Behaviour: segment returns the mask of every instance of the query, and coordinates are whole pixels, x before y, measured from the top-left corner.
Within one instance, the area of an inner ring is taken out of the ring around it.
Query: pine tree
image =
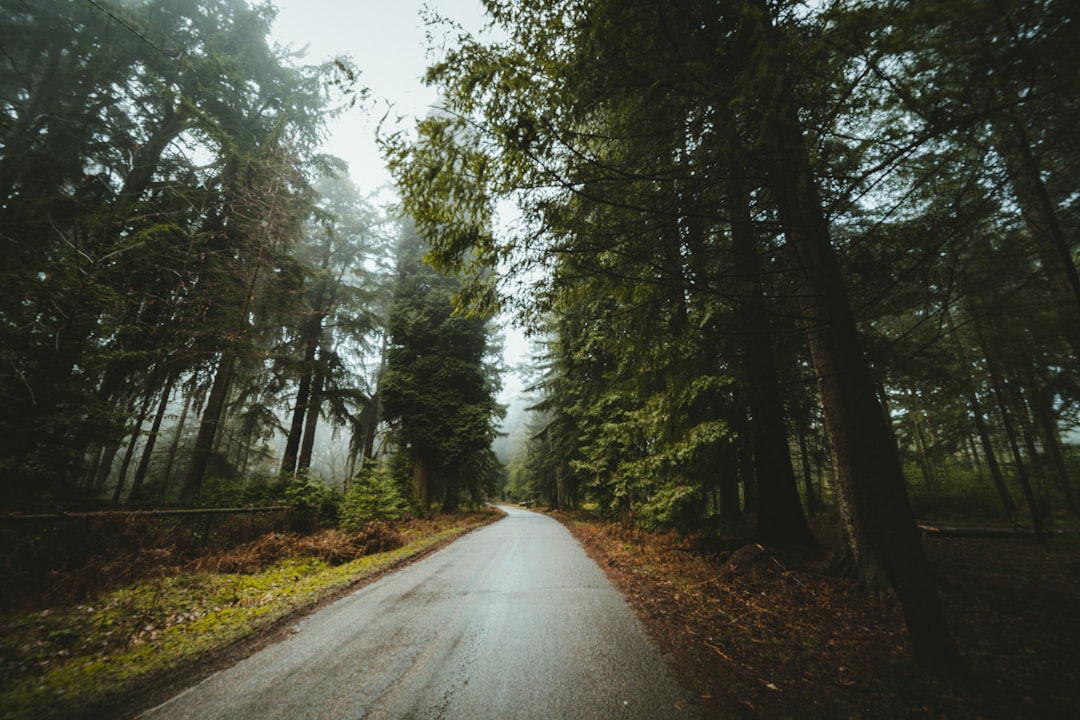
[[[423,261],[425,246],[411,223],[405,223],[398,248],[397,278],[389,321],[390,340],[381,394],[386,419],[392,425],[399,453],[408,458],[416,501],[426,508],[437,502],[445,509],[455,509],[465,499],[478,503],[493,492],[498,468],[490,447],[497,433],[495,423],[503,411],[494,400],[498,381],[493,367],[486,361],[489,350],[486,318],[456,315],[453,298],[459,286],[454,279],[441,275]]]

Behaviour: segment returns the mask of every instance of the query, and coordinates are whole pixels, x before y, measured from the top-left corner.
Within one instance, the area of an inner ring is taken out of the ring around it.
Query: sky
[[[366,195],[391,182],[375,144],[375,134],[379,121],[389,108],[391,121],[399,115],[410,118],[423,117],[437,96],[435,90],[424,86],[421,79],[428,64],[440,58],[445,32],[440,28],[425,26],[419,12],[426,6],[455,21],[474,34],[485,25],[481,0],[272,0],[279,12],[272,34],[277,41],[299,49],[308,47],[304,62],[317,63],[340,56],[350,56],[359,74],[359,84],[370,89],[371,100],[362,107],[358,106],[334,121],[326,150],[348,161],[352,179]],[[435,47],[429,48],[428,33],[434,35]]]
[[[441,59],[448,33],[440,28],[426,26],[420,12],[425,6],[461,25],[466,30],[477,35],[486,25],[481,0],[272,0],[279,12],[272,33],[274,39],[297,50],[307,47],[307,55],[300,61],[313,64],[341,56],[349,56],[359,73],[359,84],[370,89],[370,99],[333,120],[324,150],[347,161],[350,177],[364,195],[378,194],[381,201],[390,198],[392,182],[374,138],[381,119],[385,116],[383,131],[394,125],[399,115],[405,127],[427,114],[429,106],[438,100],[436,90],[425,86],[421,79],[428,65]],[[504,327],[505,341],[504,361],[509,367],[530,361],[529,345],[519,330]],[[522,381],[516,375],[507,373],[499,402],[512,406],[507,425],[520,420]],[[504,431],[510,432],[514,429],[504,425]]]

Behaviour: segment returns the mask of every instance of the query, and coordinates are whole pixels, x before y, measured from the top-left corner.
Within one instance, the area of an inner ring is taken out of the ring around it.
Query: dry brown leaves
[[[952,718],[1080,717],[1080,702],[1075,683],[1080,652],[1074,646],[1080,629],[1078,584],[1065,568],[1077,551],[1063,546],[1041,561],[1061,570],[1040,587],[1029,589],[1031,578],[1000,567],[1000,559],[1015,543],[1024,568],[1033,564],[1024,541],[983,540],[959,549],[950,540],[935,541],[928,549],[935,559],[947,554],[967,569],[942,590],[961,650],[971,660],[976,677],[972,686],[948,685],[925,676],[912,662],[900,611],[860,592],[850,580],[822,575],[818,570],[829,549],[789,554],[745,542],[728,544],[737,549],[706,555],[695,542],[563,517],[573,533],[622,590],[689,686],[699,693],[704,717]],[[1014,631],[1019,616],[1025,616],[1022,642]],[[831,536],[831,528],[818,526],[818,538]],[[1071,618],[1060,617],[1070,607]]]
[[[406,528],[396,528],[388,522],[369,523],[361,532],[345,534],[335,530],[326,530],[307,535],[299,535],[292,533],[270,533],[250,542],[231,549],[197,558],[186,565],[185,570],[196,572],[234,573],[255,573],[283,558],[294,557],[314,557],[333,565],[340,565],[368,554],[396,549],[407,544],[410,533]]]
[[[39,528],[0,532],[0,615],[86,601],[102,593],[139,580],[190,571],[254,573],[285,557],[317,557],[332,565],[343,564],[364,555],[396,549],[420,537],[475,523],[478,517],[497,517],[496,511],[486,510],[370,524],[358,533],[344,534],[331,529],[313,533],[269,532],[274,519],[268,516],[233,516],[205,519],[150,517],[119,513],[75,520]]]

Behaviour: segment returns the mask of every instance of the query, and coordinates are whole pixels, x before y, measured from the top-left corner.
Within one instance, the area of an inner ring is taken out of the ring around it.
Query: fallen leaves
[[[1080,648],[1070,640],[1080,636],[1080,586],[1068,569],[1080,553],[1080,547],[1062,542],[1043,549],[1022,540],[930,540],[926,545],[946,583],[941,589],[959,645],[977,671],[992,682],[979,681],[979,692],[934,681],[914,667],[900,609],[865,595],[849,580],[823,575],[819,569],[830,548],[814,553],[785,553],[724,538],[721,551],[687,552],[686,543],[672,536],[658,536],[579,518],[566,524],[631,602],[687,683],[697,691],[704,717],[875,717],[948,718],[1080,717],[1080,694],[1075,683]],[[829,538],[832,527],[818,524],[818,538]]]

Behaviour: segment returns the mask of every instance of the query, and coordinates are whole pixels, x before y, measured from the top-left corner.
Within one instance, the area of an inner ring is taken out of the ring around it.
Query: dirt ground
[[[1043,544],[1024,538],[962,539],[926,539],[927,552],[941,580],[940,591],[958,647],[970,665],[970,681],[948,683],[929,678],[914,665],[898,607],[869,597],[848,580],[820,573],[836,530],[823,522],[814,526],[822,548],[798,553],[768,550],[736,538],[704,548],[702,542],[648,534],[563,514],[565,524],[623,592],[688,685],[698,693],[705,718],[1080,718],[1080,539],[1058,536]]]

